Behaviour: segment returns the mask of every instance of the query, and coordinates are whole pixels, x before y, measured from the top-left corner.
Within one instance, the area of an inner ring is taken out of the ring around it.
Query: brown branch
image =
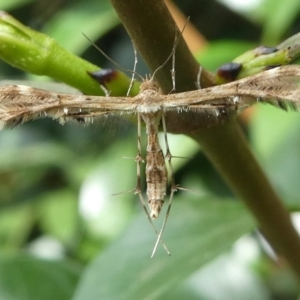
[[[174,41],[176,34],[178,35],[182,28],[178,30],[168,10],[163,1],[158,1],[128,0],[124,1],[112,0],[111,2],[118,14],[130,36],[150,69],[153,72],[163,64],[172,51]],[[189,51],[187,46],[182,38],[176,48],[176,74],[185,74],[184,78],[180,75],[180,80],[176,80],[176,91],[179,92],[195,89],[195,84],[199,69],[199,65]],[[172,65],[171,59],[158,73],[156,78],[165,93],[169,93],[172,88],[170,72]],[[204,87],[210,86],[212,81],[209,73],[204,71],[201,75],[201,85]]]

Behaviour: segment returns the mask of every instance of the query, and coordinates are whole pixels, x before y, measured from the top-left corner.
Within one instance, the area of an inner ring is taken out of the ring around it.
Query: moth
[[[141,83],[140,92],[136,97],[121,97],[74,95],[53,92],[21,85],[10,85],[0,86],[0,129],[11,128],[31,120],[47,117],[57,120],[62,124],[70,120],[86,123],[99,116],[112,114],[116,115],[129,114],[163,114],[169,111],[175,111],[179,113],[186,111],[193,111],[201,114],[206,112],[210,115],[215,115],[217,119],[221,114],[229,114],[233,112],[239,112],[252,105],[259,102],[268,103],[285,110],[289,108],[296,109],[300,101],[300,65],[288,65],[274,68],[233,82],[217,86],[186,92],[164,95],[160,94],[158,85],[151,80]]]
[[[75,120],[81,123],[89,123],[95,118],[105,115],[115,115],[138,114],[138,131],[140,137],[141,125],[142,120],[145,124],[148,141],[146,152],[146,175],[148,204],[150,212],[146,208],[140,187],[140,165],[143,160],[140,148],[136,159],[138,166],[138,182],[135,191],[139,195],[145,210],[150,221],[158,217],[165,200],[168,181],[168,177],[165,158],[170,162],[172,157],[167,145],[165,155],[161,149],[158,138],[158,126],[162,123],[164,131],[167,132],[165,117],[166,113],[172,111],[177,113],[194,112],[198,118],[209,118],[217,121],[222,118],[233,115],[258,102],[269,103],[285,110],[298,108],[300,101],[300,66],[292,65],[274,68],[246,78],[226,84],[187,92],[162,95],[159,91],[159,86],[152,80],[146,80],[141,85],[139,94],[134,97],[119,97],[74,95],[57,93],[20,85],[9,85],[0,87],[0,129],[11,128],[28,121],[40,118],[50,117],[58,121],[62,124],[70,120]],[[171,177],[171,193],[166,217],[159,233],[151,222],[158,237],[152,254],[153,255],[159,242],[163,244],[168,254],[171,254],[161,239],[162,234],[171,205],[172,198],[177,186]]]

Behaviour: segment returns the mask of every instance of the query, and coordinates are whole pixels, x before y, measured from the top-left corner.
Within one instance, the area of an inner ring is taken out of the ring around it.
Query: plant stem
[[[271,243],[288,261],[300,280],[300,239],[293,226],[288,213],[284,208],[266,177],[251,152],[243,134],[235,120],[231,120],[211,128],[197,128],[197,124],[193,125],[187,114],[167,114],[167,127],[169,131],[186,134],[198,141],[205,153],[220,172],[240,200],[244,201],[256,218],[259,225]],[[175,24],[162,0],[147,1],[139,0],[110,0],[132,39],[152,72],[162,64],[171,52],[176,31]],[[185,44],[181,39],[176,49],[176,92],[195,89],[195,82],[199,68]],[[170,91],[172,86],[170,73],[171,63],[169,63],[157,74],[156,78],[164,92]],[[206,87],[211,85],[211,75],[203,69],[201,76],[201,86]]]
[[[99,71],[99,67],[90,63],[71,53],[63,48],[52,38],[44,34],[26,26],[5,12],[0,12],[0,58],[10,64],[25,71],[38,75],[46,75],[76,88],[86,94],[95,95],[105,95],[97,82],[88,75],[88,72]],[[126,94],[131,80],[123,73],[119,71],[115,71],[105,83],[107,90],[112,91],[111,95],[117,96]],[[135,86],[132,90],[133,93],[138,90]]]
[[[110,0],[118,14],[135,45],[150,69],[153,72],[165,62],[172,52],[175,37],[178,37],[183,28],[178,30],[172,18],[163,1],[125,0],[127,1]],[[199,65],[189,51],[187,45],[181,37],[176,48],[176,75],[180,76],[180,80],[176,80],[176,91],[179,92],[195,89],[195,84],[199,70]],[[172,68],[172,60],[170,59],[166,65],[157,73],[156,79],[165,93],[169,93],[172,89],[172,84],[170,71]],[[201,74],[201,86],[212,86],[212,78],[209,72],[203,71]],[[186,74],[186,77],[179,74]]]
[[[292,224],[289,213],[287,212],[261,168],[250,150],[244,135],[240,128],[234,120],[230,120],[218,127],[213,127],[207,130],[203,130],[196,134],[191,135],[201,146],[202,149],[226,181],[238,198],[243,201],[255,217],[263,233],[278,253],[283,255],[287,260],[296,273],[300,278],[300,241],[299,236]],[[226,142],[223,138],[226,137]]]

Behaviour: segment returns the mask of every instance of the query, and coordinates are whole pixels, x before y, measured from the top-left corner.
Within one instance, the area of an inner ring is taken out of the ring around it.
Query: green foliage
[[[204,198],[199,201],[182,195],[174,206],[164,239],[172,251],[172,257],[167,257],[162,247],[158,251],[153,259],[149,259],[150,251],[155,240],[150,227],[145,222],[145,218],[143,214],[134,220],[129,228],[109,247],[99,255],[87,269],[84,274],[80,285],[75,295],[75,299],[83,299],[88,295],[89,299],[157,299],[164,298],[171,290],[180,289],[188,277],[200,267],[231,247],[232,243],[254,227],[254,223],[250,216],[240,204],[230,199],[224,199]],[[126,274],[123,279],[117,282],[113,280],[121,274]],[[186,205],[185,201],[189,201],[189,206]],[[95,278],[97,282],[98,289],[95,285]],[[140,237],[140,232],[144,233]]]
[[[1,299],[21,300],[26,299],[37,300],[44,299],[42,300],[53,299],[62,300],[71,298],[75,287],[79,278],[80,271],[80,267],[73,263],[66,261],[57,261],[55,262],[39,259],[25,255],[19,254],[18,256],[12,255],[13,256],[2,255],[0,258],[0,295]]]
[[[259,252],[250,259],[233,257],[237,240],[254,231],[255,223],[247,210],[235,199],[212,167],[198,151],[197,145],[184,136],[171,137],[172,154],[188,159],[174,159],[177,182],[196,193],[181,191],[176,195],[163,239],[173,254],[168,258],[160,245],[157,254],[153,259],[149,258],[155,238],[136,196],[129,192],[111,197],[111,194],[133,189],[135,185],[135,164],[133,160],[121,158],[136,156],[136,128],[130,124],[117,120],[104,120],[102,124],[96,124],[85,128],[75,124],[61,126],[49,120],[42,120],[0,133],[0,299],[7,299],[147,299],[271,299],[275,289],[270,283],[274,277],[274,265]],[[298,180],[300,176],[298,135],[300,128],[299,116],[295,113],[288,114],[266,106],[258,106],[247,130],[255,152],[289,209],[295,211],[300,209]],[[78,0],[57,10],[52,16],[42,14],[30,20],[23,16],[23,21],[28,25],[43,19],[40,25],[41,31],[47,33],[70,51],[88,58],[93,62],[98,60],[99,52],[92,59],[88,49],[89,42],[81,35],[82,31],[93,41],[103,36],[105,48],[116,32],[117,19],[108,1],[82,1]],[[288,30],[299,10],[295,1],[286,1],[281,6],[278,1],[272,8],[261,10],[263,40],[276,43],[291,34]],[[211,70],[260,44],[257,36],[257,41],[224,40],[221,35],[219,40],[210,44],[206,53],[199,58],[204,66]],[[0,8],[11,9],[11,14],[32,10],[38,3],[28,1],[4,1]],[[110,52],[125,57],[133,49],[115,41],[119,45]],[[19,74],[3,64],[1,68],[1,78],[9,79]],[[40,242],[42,246],[41,256],[49,248],[52,259],[48,260],[37,258],[35,247]],[[233,272],[224,267],[227,263],[231,265],[238,264],[239,276],[231,278]],[[296,283],[290,278],[288,291],[282,292],[297,295]],[[50,246],[44,242],[47,237],[52,238]],[[63,251],[54,250],[57,243]],[[281,19],[274,26],[277,14]],[[279,276],[284,270],[278,268]]]

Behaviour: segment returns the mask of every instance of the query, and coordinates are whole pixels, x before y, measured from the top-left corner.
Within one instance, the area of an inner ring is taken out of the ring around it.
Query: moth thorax
[[[149,203],[150,213],[150,217],[153,219],[159,218],[158,217],[164,202],[163,200],[149,200],[148,205]]]

